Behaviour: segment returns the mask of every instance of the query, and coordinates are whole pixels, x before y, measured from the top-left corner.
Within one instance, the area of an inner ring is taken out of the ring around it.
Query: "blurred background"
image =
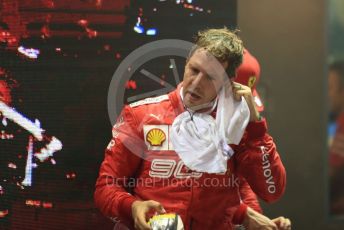
[[[341,117],[344,94],[341,87],[341,65],[344,55],[344,3],[340,0],[298,0],[284,1],[262,0],[258,1],[242,0],[132,0],[0,0],[0,100],[37,127],[45,130],[43,138],[38,141],[36,130],[26,128],[0,114],[0,229],[114,229],[113,221],[102,216],[94,207],[93,198],[94,185],[105,148],[111,137],[111,126],[107,109],[107,94],[111,79],[121,61],[135,49],[148,42],[166,38],[172,38],[191,41],[198,30],[213,27],[238,28],[245,45],[261,64],[261,78],[257,88],[265,107],[264,115],[268,120],[270,132],[275,139],[287,171],[288,181],[286,193],[282,199],[275,204],[263,205],[265,214],[272,218],[282,215],[291,218],[294,229],[344,229],[344,165],[343,123]],[[159,78],[162,82],[153,81],[138,71],[123,86],[126,92],[122,103],[129,103],[131,96],[151,92],[168,84],[175,85],[175,69],[181,77],[185,58],[165,56],[155,59],[145,64],[144,68]]]

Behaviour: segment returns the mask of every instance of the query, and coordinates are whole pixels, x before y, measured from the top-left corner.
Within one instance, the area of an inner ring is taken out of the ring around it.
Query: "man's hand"
[[[291,221],[287,218],[281,216],[281,217],[276,218],[272,220],[278,227],[279,230],[291,230]]]
[[[250,121],[258,121],[260,117],[259,113],[256,108],[253,95],[250,87],[240,84],[236,82],[232,82],[232,86],[234,97],[237,101],[241,100],[241,96],[243,96],[245,99],[248,105],[250,112]]]
[[[135,226],[136,229],[143,230],[150,230],[151,228],[147,222],[147,214],[151,211],[155,211],[161,214],[166,212],[163,207],[160,203],[152,200],[148,200],[150,201],[135,201],[132,205],[132,215],[134,220]]]
[[[248,206],[247,211],[245,218],[243,222],[245,229],[250,230],[278,230],[278,228],[276,224],[271,220],[265,216],[255,211],[249,207]]]

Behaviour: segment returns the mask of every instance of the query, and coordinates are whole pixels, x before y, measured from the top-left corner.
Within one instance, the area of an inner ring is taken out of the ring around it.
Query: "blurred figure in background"
[[[329,132],[329,149],[330,153],[329,157],[330,163],[329,171],[331,180],[330,192],[331,214],[344,214],[344,61],[336,61],[330,65],[329,69],[328,78],[328,84],[330,116],[330,120],[328,132]]]

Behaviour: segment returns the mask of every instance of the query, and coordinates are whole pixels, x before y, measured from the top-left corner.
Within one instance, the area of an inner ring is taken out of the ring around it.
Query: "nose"
[[[204,74],[201,72],[199,72],[192,80],[192,85],[194,89],[199,89],[201,87],[202,81],[204,78]]]

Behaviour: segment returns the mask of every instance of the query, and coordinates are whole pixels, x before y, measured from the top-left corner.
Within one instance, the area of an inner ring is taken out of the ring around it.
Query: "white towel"
[[[177,116],[172,124],[171,139],[174,149],[187,167],[198,172],[217,173],[223,173],[227,171],[227,160],[235,153],[228,144],[239,144],[250,118],[250,111],[245,99],[242,96],[241,101],[236,101],[233,97],[232,86],[226,85],[221,89],[217,99],[217,105],[216,120],[210,114],[213,109],[205,113],[201,113],[186,111]],[[183,88],[180,89],[182,93]]]

